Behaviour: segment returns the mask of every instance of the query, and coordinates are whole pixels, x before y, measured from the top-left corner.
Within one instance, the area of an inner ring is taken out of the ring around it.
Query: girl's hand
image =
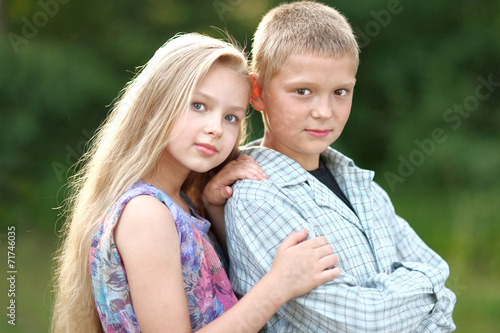
[[[340,273],[340,268],[335,266],[338,262],[338,258],[333,252],[332,246],[328,244],[325,237],[317,237],[303,241],[309,232],[305,229],[301,231],[293,233],[285,239],[279,247],[277,251],[269,274],[274,276],[277,280],[278,290],[283,292],[282,296],[288,300],[306,293],[320,285],[329,281],[337,277]]]
[[[229,186],[239,179],[245,179],[264,180],[268,177],[259,166],[257,162],[252,158],[245,155],[240,155],[237,159],[230,162],[221,169],[206,185],[202,194],[202,199],[203,205],[206,210],[212,225],[212,229],[225,252],[227,253],[226,239],[224,217],[224,206],[227,200],[232,194],[232,188]]]
[[[232,194],[232,190],[230,186],[237,180],[242,179],[266,180],[267,176],[255,160],[251,157],[245,155],[241,155],[237,159],[230,162],[221,169],[207,184],[204,189],[202,196],[203,203],[205,207],[212,205],[217,206],[224,205],[226,201]]]

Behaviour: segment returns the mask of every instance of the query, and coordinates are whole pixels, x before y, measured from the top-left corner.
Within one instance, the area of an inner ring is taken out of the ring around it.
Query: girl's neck
[[[187,212],[189,212],[188,206],[182,198],[181,199],[180,193],[182,186],[186,179],[190,171],[183,168],[176,168],[172,163],[168,163],[162,155],[159,162],[154,170],[144,177],[144,181],[154,186],[162,191],[166,194],[177,204]]]

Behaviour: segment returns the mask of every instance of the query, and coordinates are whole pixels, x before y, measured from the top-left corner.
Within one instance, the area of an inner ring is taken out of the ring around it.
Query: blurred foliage
[[[361,59],[351,117],[341,137],[334,146],[354,159],[358,165],[377,171],[376,179],[391,195],[399,212],[408,219],[420,235],[450,263],[455,290],[471,305],[457,303],[457,322],[469,330],[493,331],[500,321],[488,315],[500,311],[499,286],[492,283],[500,273],[500,231],[497,226],[500,186],[499,170],[500,162],[500,2],[492,0],[446,0],[434,2],[385,0],[324,0],[345,14],[353,26],[361,44]],[[64,188],[70,168],[85,150],[85,144],[105,117],[113,101],[138,66],[147,62],[157,48],[178,32],[201,32],[216,37],[224,37],[211,26],[225,29],[249,51],[253,33],[262,15],[281,1],[249,0],[177,1],[169,0],[123,1],[31,0],[0,0],[0,107],[2,119],[0,123],[0,234],[5,236],[7,225],[16,225],[18,232],[54,233],[58,210],[53,210],[64,200]],[[259,112],[252,112],[252,139],[263,134]],[[474,326],[480,312],[483,316],[482,325]],[[471,319],[472,305],[489,311],[475,311]],[[484,278],[478,279],[474,272],[482,272]],[[44,262],[50,266],[47,254]]]

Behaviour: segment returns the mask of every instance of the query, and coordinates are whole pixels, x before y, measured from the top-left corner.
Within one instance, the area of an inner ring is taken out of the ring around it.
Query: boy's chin
[[[329,146],[335,142],[336,141],[325,141],[321,142],[316,142],[306,146],[304,150],[311,154],[319,154],[325,151]]]

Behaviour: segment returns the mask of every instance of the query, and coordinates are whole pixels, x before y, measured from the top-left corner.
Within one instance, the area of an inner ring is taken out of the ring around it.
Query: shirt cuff
[[[436,294],[443,288],[445,284],[446,276],[444,276],[443,272],[436,268],[428,265],[424,263],[414,262],[394,262],[391,267],[395,270],[402,267],[408,270],[412,271],[416,271],[421,273],[428,278],[432,285],[433,292]]]

